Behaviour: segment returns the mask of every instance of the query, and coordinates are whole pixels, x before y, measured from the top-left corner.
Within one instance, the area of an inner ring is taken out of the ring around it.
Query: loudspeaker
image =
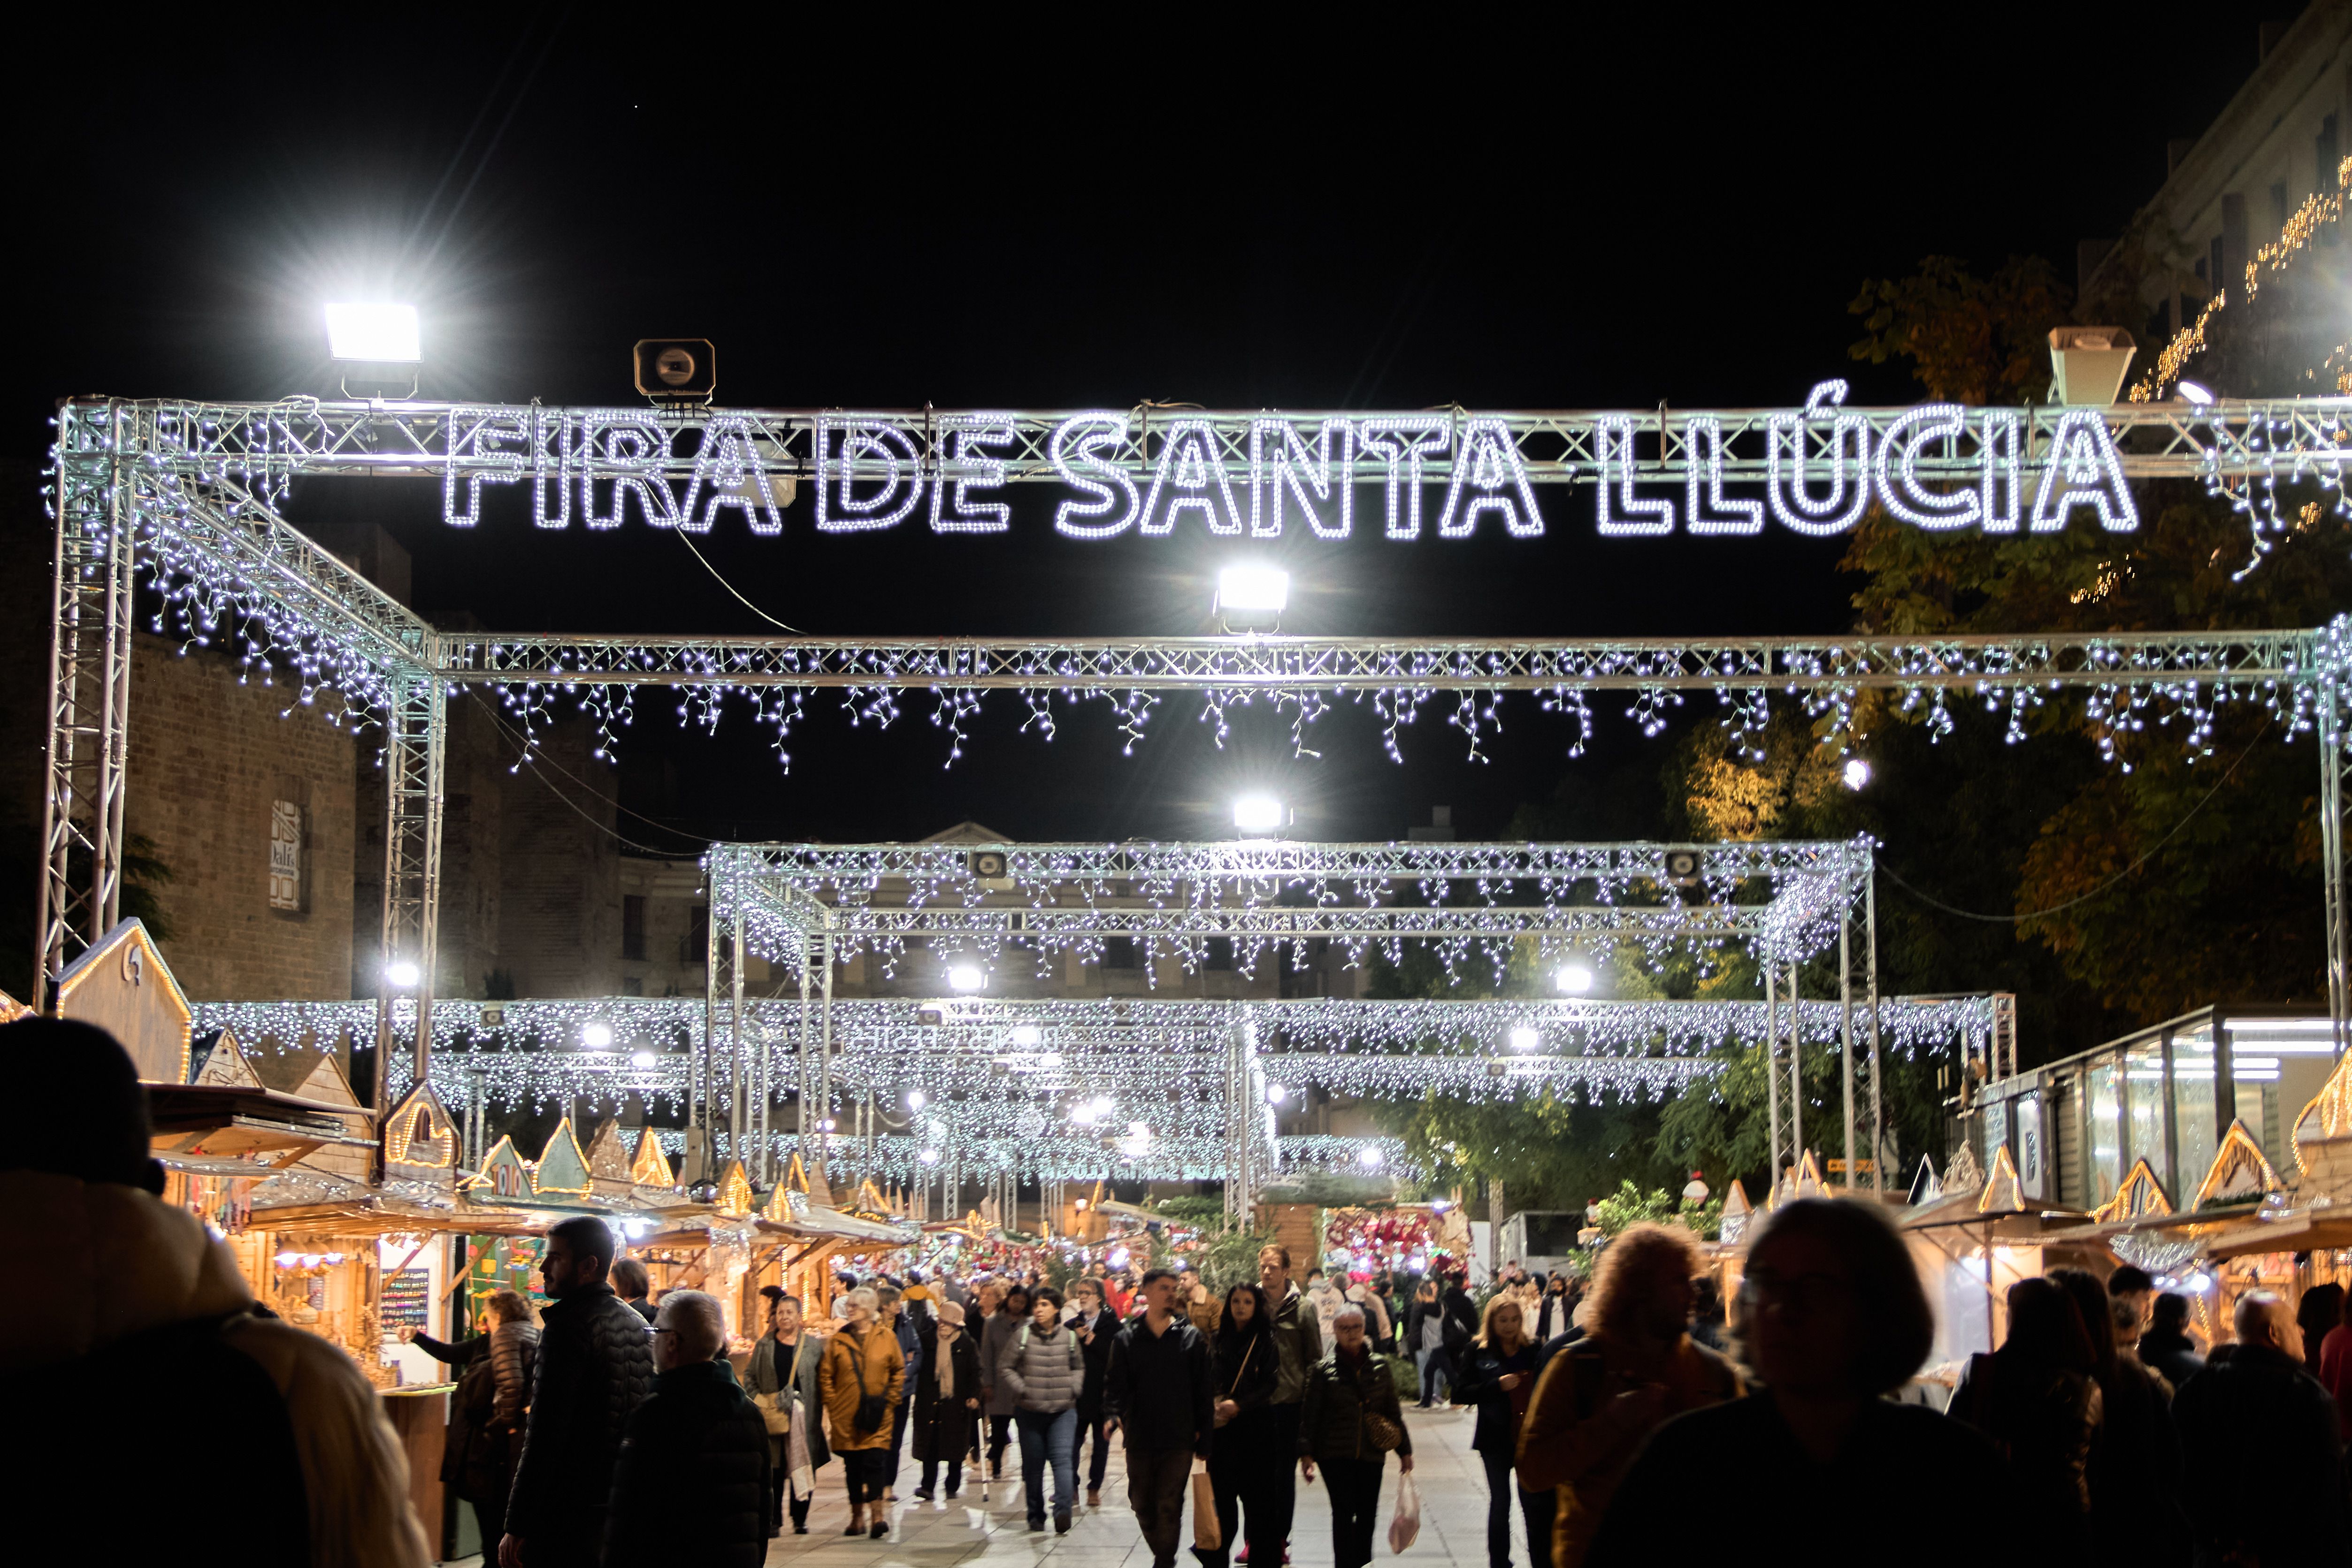
[[[635,347],[635,386],[640,394],[657,399],[708,401],[716,393],[715,347],[709,340],[641,340]]]
[[[1691,850],[1674,850],[1664,855],[1664,869],[1666,879],[1675,886],[1687,888],[1698,885],[1702,879],[1702,858],[1698,852]]]

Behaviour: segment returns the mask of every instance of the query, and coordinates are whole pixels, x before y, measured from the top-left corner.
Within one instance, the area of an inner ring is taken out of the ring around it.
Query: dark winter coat
[[[1323,1464],[1334,1459],[1381,1460],[1384,1455],[1366,1430],[1366,1416],[1378,1414],[1395,1423],[1402,1436],[1396,1453],[1411,1454],[1412,1441],[1402,1416],[1391,1358],[1368,1348],[1360,1358],[1348,1358],[1336,1347],[1309,1372],[1301,1405],[1297,1454]]]
[[[2082,1373],[2028,1363],[2006,1352],[1972,1355],[1952,1396],[1948,1412],[1990,1437],[2010,1465],[2019,1509],[2041,1539],[2063,1545],[2088,1540],[2089,1459],[2104,1424],[2104,1397],[2096,1382]]]
[[[1113,1344],[1120,1327],[1118,1317],[1106,1308],[1097,1312],[1091,1325],[1091,1339],[1081,1343],[1085,1364],[1085,1379],[1078,1404],[1081,1422],[1090,1422],[1099,1417],[1102,1406],[1104,1385]]]
[[[1464,1351],[1476,1335],[1479,1328],[1477,1309],[1466,1292],[1458,1285],[1451,1285],[1444,1290],[1443,1296],[1444,1325],[1444,1346],[1458,1362]]]
[[[1507,1373],[1517,1373],[1524,1380],[1518,1387],[1531,1402],[1539,1348],[1523,1341],[1518,1350],[1507,1358],[1496,1345],[1474,1345],[1465,1351],[1450,1387],[1450,1403],[1475,1406],[1476,1416],[1472,1447],[1475,1451],[1515,1458],[1520,1420],[1515,1407],[1514,1391],[1502,1389],[1499,1379]]]
[[[1115,1338],[1106,1378],[1103,1415],[1119,1420],[1127,1448],[1160,1452],[1188,1449],[1204,1458],[1211,1450],[1213,1416],[1210,1357],[1206,1340],[1193,1325],[1181,1318],[1173,1319],[1163,1333],[1153,1333],[1146,1315],[1124,1326]]]
[[[1295,1283],[1286,1286],[1283,1300],[1272,1303],[1274,1315],[1272,1332],[1282,1366],[1273,1404],[1296,1404],[1300,1400],[1309,1371],[1323,1356],[1325,1351],[1324,1326],[1315,1305],[1303,1295]]]
[[[1213,1402],[1233,1401],[1244,1414],[1270,1404],[1280,1381],[1280,1355],[1270,1333],[1254,1335],[1236,1333],[1219,1333],[1211,1342]]]
[[[502,1498],[511,1487],[515,1454],[535,1363],[540,1330],[534,1323],[517,1322],[452,1343],[420,1333],[412,1341],[419,1349],[460,1370],[459,1385],[452,1396],[440,1475],[457,1497],[469,1501]]]
[[[528,1421],[509,1500],[508,1523],[511,1534],[601,1541],[604,1532],[604,1511],[627,1418],[646,1396],[653,1381],[651,1337],[647,1323],[604,1283],[579,1288],[545,1307]]]
[[[939,1341],[935,1331],[920,1362],[909,1418],[913,1458],[919,1462],[940,1462],[961,1458],[971,1452],[981,1411],[965,1406],[966,1399],[978,1400],[981,1388],[979,1351],[969,1332],[959,1332],[949,1351],[953,1369],[953,1394],[943,1403],[939,1394]]]
[[[2347,1524],[2341,1446],[2332,1398],[2296,1362],[2270,1346],[2240,1344],[2221,1349],[2177,1394],[2171,1406],[2189,1483],[2181,1498],[2188,1511],[2200,1564],[2240,1561],[2301,1565],[2343,1562],[2352,1523]]]
[[[2141,1362],[2164,1376],[2177,1393],[2192,1377],[2204,1368],[2207,1360],[2197,1352],[2195,1343],[2182,1333],[2163,1333],[2150,1328],[2138,1341],[2137,1354]]]
[[[766,1558],[770,1450],[761,1415],[719,1364],[701,1360],[656,1375],[650,1396],[630,1416],[614,1474],[604,1562],[616,1565],[674,1564],[681,1568],[756,1567]]]

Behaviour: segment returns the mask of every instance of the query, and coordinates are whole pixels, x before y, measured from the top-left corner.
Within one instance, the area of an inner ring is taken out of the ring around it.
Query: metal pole
[[[730,1157],[741,1159],[744,1136],[749,1128],[747,1092],[749,1088],[743,1050],[742,1019],[745,997],[744,958],[746,919],[744,904],[739,897],[730,937],[729,1040],[730,1048],[731,1103],[730,1108]],[[747,1176],[755,1168],[752,1162],[746,1161]]]
[[[1801,1060],[1802,1049],[1800,984],[1801,966],[1791,961],[1786,967],[1789,988],[1789,1013],[1790,1102],[1789,1125],[1793,1166],[1802,1163],[1806,1149],[1802,1125],[1804,1092]]]
[[[1844,1186],[1849,1192],[1854,1190],[1858,1159],[1855,1140],[1856,1120],[1853,1014],[1853,976],[1851,956],[1852,905],[1849,900],[1842,904],[1839,940],[1841,1022],[1841,1060],[1843,1098]]]
[[[2352,1041],[2352,908],[2347,908],[2344,846],[2344,782],[2346,747],[2342,710],[2344,669],[2324,669],[2318,695],[2317,739],[2322,774],[2319,803],[2329,1002],[2336,1055],[2340,1060]]]
[[[1873,1168],[1872,1192],[1882,1196],[1885,1190],[1885,1134],[1881,1077],[1883,1064],[1875,919],[1874,858],[1864,890],[1868,1067],[1869,1089],[1867,1106],[1871,1136]]]
[[[833,1020],[832,1007],[835,965],[835,936],[832,927],[833,915],[826,911],[823,951],[819,1075],[817,1159],[821,1162],[820,1169],[830,1165],[831,1134],[825,1125],[832,1118]],[[830,1182],[829,1170],[825,1179]]]
[[[1764,1052],[1764,1071],[1768,1091],[1768,1177],[1767,1200],[1778,1186],[1783,1166],[1783,1152],[1787,1128],[1782,1116],[1780,1088],[1780,1018],[1777,968],[1768,959],[1764,970],[1768,1007]]]

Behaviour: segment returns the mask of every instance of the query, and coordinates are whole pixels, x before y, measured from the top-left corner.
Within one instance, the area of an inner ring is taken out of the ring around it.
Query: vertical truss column
[[[1777,1189],[1782,1172],[1790,1168],[1794,1159],[1788,1119],[1784,1116],[1781,1101],[1780,1003],[1779,968],[1768,960],[1763,970],[1767,994],[1767,1026],[1763,1046],[1768,1103],[1768,1195]]]
[[[1789,1105],[1788,1132],[1791,1159],[1790,1169],[1802,1161],[1805,1152],[1803,1127],[1804,1084],[1802,1063],[1803,1040],[1800,1008],[1800,965],[1793,963],[1787,966],[1787,1019],[1789,1044]]]
[[[386,1084],[393,1037],[393,988],[387,967],[396,962],[414,963],[419,975],[414,992],[415,1019],[412,1066],[415,1082],[426,1080],[430,1058],[432,998],[437,987],[437,913],[446,735],[446,690],[436,676],[425,670],[402,671],[391,683],[385,713],[385,851],[380,958],[386,976],[378,985],[376,1078],[380,1092]]]
[[[703,1035],[688,1073],[689,1101],[686,1155],[679,1176],[688,1186],[717,1178],[717,1056],[723,1041],[734,1039],[740,997],[736,977],[741,958],[735,946],[736,924],[721,918],[720,888],[715,879],[706,882],[706,991]]]
[[[1883,1063],[1876,937],[1874,856],[1864,888],[1864,996],[1866,1049],[1859,1062],[1864,1085],[1859,1092],[1862,1113],[1866,1119],[1872,1171],[1870,1188],[1874,1195],[1884,1195],[1890,1153],[1887,1145],[1881,1079]]]
[[[121,451],[121,410],[110,405],[100,416],[109,423],[102,455],[79,455],[76,426],[89,422],[89,413],[68,403],[60,411],[56,504],[57,529],[43,827],[43,863],[37,896],[33,1004],[44,1009],[52,1005],[55,981],[69,958],[96,943],[120,919],[134,557]]]
[[[2316,728],[2322,774],[2319,807],[2324,888],[2328,995],[2336,1053],[2339,1059],[2352,1043],[2352,909],[2347,909],[2344,847],[2345,782],[2347,758],[2343,708],[2347,671],[2330,667],[2320,684]]]
[[[738,899],[731,934],[730,949],[728,1049],[731,1101],[729,1118],[730,1159],[741,1159],[746,1135],[750,1132],[749,1096],[750,1084],[744,1049],[745,977],[744,972],[745,917],[742,902]],[[745,1162],[747,1177],[757,1175],[756,1156]]]
[[[1840,1048],[1843,1097],[1843,1185],[1849,1192],[1854,1188],[1861,1152],[1857,1145],[1856,1078],[1852,949],[1853,904],[1849,894],[1841,905],[1838,949],[1840,977]]]

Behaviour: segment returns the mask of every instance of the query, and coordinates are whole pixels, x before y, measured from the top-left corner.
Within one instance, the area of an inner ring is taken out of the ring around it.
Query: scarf
[[[951,1398],[955,1392],[954,1373],[953,1339],[942,1336],[936,1340],[937,1389],[939,1398],[943,1401]]]

